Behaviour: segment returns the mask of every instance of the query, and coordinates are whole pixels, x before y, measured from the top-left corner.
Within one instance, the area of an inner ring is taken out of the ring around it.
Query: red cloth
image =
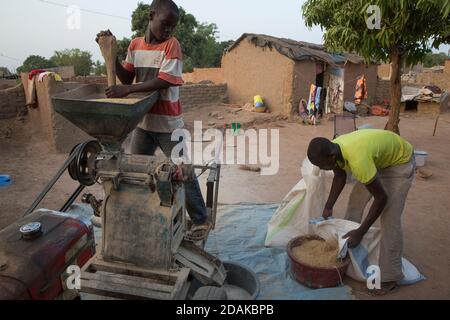
[[[371,114],[377,116],[388,116],[390,113],[391,112],[387,109],[376,105],[371,107]]]
[[[32,79],[34,76],[44,72],[46,72],[46,70],[42,69],[35,69],[31,71],[30,71],[28,75],[29,80],[33,80]]]

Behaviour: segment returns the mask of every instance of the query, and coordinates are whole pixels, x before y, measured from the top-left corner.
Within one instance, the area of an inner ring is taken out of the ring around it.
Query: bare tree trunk
[[[403,63],[403,59],[397,47],[391,51],[391,71],[390,84],[391,106],[390,116],[385,128],[385,129],[400,134],[399,128],[399,124],[400,120],[399,117],[400,113],[401,95],[401,68]]]

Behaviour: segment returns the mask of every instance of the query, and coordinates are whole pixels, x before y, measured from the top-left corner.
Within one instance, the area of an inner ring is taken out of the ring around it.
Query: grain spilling
[[[90,99],[89,101],[99,102],[103,102],[117,104],[125,104],[129,105],[134,104],[141,100],[142,99],[134,98],[105,98],[101,99]]]
[[[343,263],[337,259],[338,251],[338,247],[337,243],[328,243],[322,240],[310,240],[292,249],[293,255],[296,260],[305,264],[315,267],[327,268],[328,267],[340,266]]]

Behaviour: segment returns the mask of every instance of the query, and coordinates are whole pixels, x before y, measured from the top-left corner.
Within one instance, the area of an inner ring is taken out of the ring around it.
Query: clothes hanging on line
[[[356,85],[355,92],[355,104],[361,104],[362,100],[367,99],[368,97],[367,85],[365,75],[362,75],[362,76],[358,78]]]
[[[309,98],[307,106],[308,114],[313,115],[317,113],[320,107],[321,97],[323,90],[324,89],[313,84],[311,84]]]
[[[54,72],[42,72],[44,73],[40,73],[38,77],[38,82],[43,82],[43,80],[45,77],[52,76],[55,80],[56,81],[62,81],[62,79],[60,75]]]
[[[321,96],[322,91],[322,87],[318,87],[316,88],[315,105],[315,111],[318,111],[320,106]]]
[[[44,69],[33,69],[35,70],[31,70],[28,74],[28,79],[31,80],[33,79],[33,77],[42,73],[46,72],[46,70]]]
[[[310,89],[308,104],[308,108],[307,106],[308,111],[310,114],[314,112],[315,106],[316,88],[317,88],[315,85],[311,84]]]

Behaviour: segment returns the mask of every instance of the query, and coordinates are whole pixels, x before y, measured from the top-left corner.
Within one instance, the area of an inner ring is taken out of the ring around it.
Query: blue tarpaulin
[[[273,248],[268,248],[264,246],[268,222],[279,206],[276,204],[239,204],[219,206],[219,217],[215,229],[211,232],[205,249],[212,254],[217,256],[223,261],[234,261],[247,266],[257,274],[261,287],[258,299],[265,300],[304,300],[335,299],[342,300],[353,299],[350,288],[346,286],[314,290],[303,286],[296,282],[291,276],[288,256],[285,250]]]

